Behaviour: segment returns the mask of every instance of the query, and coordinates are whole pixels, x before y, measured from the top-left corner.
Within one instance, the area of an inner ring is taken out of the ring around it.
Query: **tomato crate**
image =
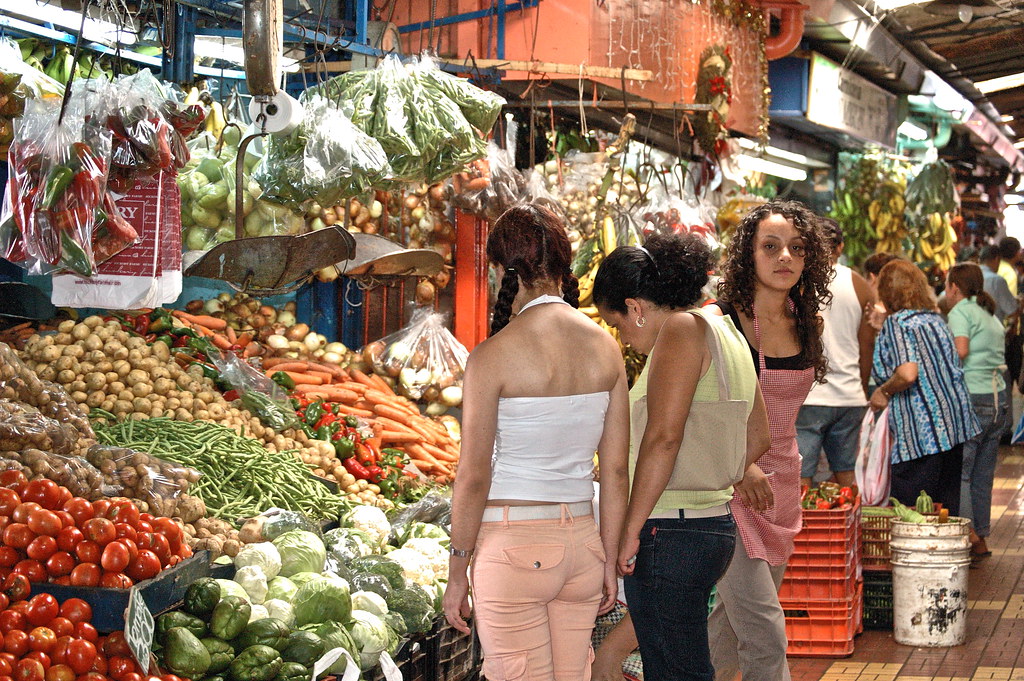
[[[861,517],[861,536],[862,544],[861,557],[862,565],[865,571],[891,571],[890,558],[890,534],[893,516],[876,516],[870,515]]]
[[[431,681],[468,681],[478,677],[480,670],[482,657],[479,642],[474,630],[470,635],[463,634],[450,625],[445,618],[440,617],[432,632],[427,664],[435,671]]]
[[[865,571],[864,575],[863,596],[863,623],[865,629],[880,630],[893,630],[893,588],[891,571]]]
[[[150,612],[155,616],[168,611],[183,600],[187,588],[198,579],[210,576],[210,553],[204,550],[172,567],[163,569],[156,577],[140,582],[135,586],[140,592]],[[123,630],[130,596],[130,589],[71,586],[52,583],[31,583],[32,594],[49,593],[60,602],[72,597],[84,599],[93,609],[92,625],[102,633]]]
[[[863,586],[858,583],[854,596],[847,599],[828,601],[806,602],[780,600],[786,619],[786,631],[788,642],[787,655],[795,657],[846,657],[853,653],[855,635],[861,631],[863,612]]]
[[[826,566],[795,564],[791,561],[787,564],[786,571],[778,593],[781,600],[806,602],[804,601],[843,600],[851,598],[855,595],[860,573],[859,564],[853,559],[841,564],[831,564]]]

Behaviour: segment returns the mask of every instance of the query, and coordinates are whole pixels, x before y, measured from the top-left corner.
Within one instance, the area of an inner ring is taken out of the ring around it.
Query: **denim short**
[[[861,422],[864,416],[866,407],[833,407],[813,405],[804,405],[800,409],[796,422],[798,448],[802,458],[801,478],[813,478],[818,467],[820,453],[824,448],[832,473],[855,470]]]

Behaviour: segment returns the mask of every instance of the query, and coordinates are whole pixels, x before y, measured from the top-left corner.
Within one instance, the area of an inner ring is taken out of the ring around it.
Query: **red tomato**
[[[115,631],[105,637],[102,646],[102,651],[108,656],[132,657],[132,652],[127,642],[123,631]]]
[[[13,665],[6,659],[0,659],[0,676],[10,676],[13,670]]]
[[[76,522],[73,516],[65,511],[62,510],[54,511],[54,512],[58,517],[61,520],[62,528],[75,526]]]
[[[177,553],[177,555],[184,559],[191,558],[194,554],[190,547],[183,543]]]
[[[78,598],[71,598],[66,600],[61,606],[60,611],[60,616],[69,619],[72,623],[85,622],[89,622],[92,618],[92,609],[90,603]]]
[[[14,681],[44,681],[45,673],[45,669],[41,663],[37,660],[31,659],[22,659],[14,666],[13,677]]]
[[[27,479],[21,471],[8,470],[0,473],[0,486],[12,489],[20,495],[28,483]]]
[[[18,549],[25,549],[31,541],[35,538],[35,534],[30,530],[26,524],[20,523],[12,523],[5,528],[2,536],[2,540],[5,545]]]
[[[106,512],[110,507],[112,503],[109,499],[101,499],[91,503],[92,504],[94,515],[93,517],[105,517]]]
[[[15,611],[27,616],[28,606],[28,600],[22,600],[17,602],[16,602],[9,606],[9,610]],[[22,574],[21,577],[25,577]]]
[[[94,644],[98,642],[99,638],[99,634],[93,625],[87,622],[80,622],[75,624],[75,636],[80,639],[82,639]]]
[[[52,577],[63,577],[69,575],[76,565],[76,561],[72,555],[63,551],[58,551],[51,556],[46,562],[45,566],[48,574]]]
[[[52,578],[52,583],[57,584],[64,586],[70,586],[71,584],[70,575],[66,575],[64,576]]]
[[[39,651],[30,651],[25,657],[24,659],[32,659],[40,662],[45,670],[49,669],[51,665],[51,661],[49,657],[46,653]]]
[[[10,631],[21,630],[26,626],[27,622],[26,618],[22,613],[12,610],[6,610],[0,614],[0,631],[5,637]]]
[[[56,540],[53,536],[41,535],[34,538],[27,547],[26,552],[30,559],[41,561],[45,561],[57,552],[58,549]]]
[[[76,566],[69,575],[72,586],[89,586],[93,587],[98,586],[102,573],[100,566],[94,563],[83,563]]]
[[[11,654],[4,652],[0,652],[0,660],[5,660],[12,669],[16,663],[18,658]]]
[[[10,599],[13,604],[24,600],[31,594],[31,587],[28,579],[24,575],[13,573],[4,580],[3,589],[6,594]]]
[[[151,522],[144,521],[140,520],[137,529],[140,532],[153,532],[154,528]]]
[[[161,676],[162,681],[185,681],[180,677],[169,673]]]
[[[53,619],[59,615],[60,607],[55,597],[49,594],[42,593],[33,596],[29,603],[29,609],[26,615],[30,624],[37,626],[47,626]]]
[[[61,497],[60,486],[53,481],[45,478],[40,478],[29,482],[22,496],[23,500],[31,502],[35,502],[47,509],[57,509]]]
[[[91,541],[84,541],[75,546],[74,551],[76,558],[82,563],[99,563],[102,553],[102,549],[100,545]]]
[[[27,633],[19,629],[8,632],[4,635],[4,651],[10,653],[19,657],[23,657],[29,650],[28,642],[29,638]]]
[[[86,640],[77,639],[71,642],[68,646],[66,657],[67,663],[76,674],[85,674],[90,671],[97,659],[97,651],[94,644]]]
[[[65,664],[54,664],[45,672],[45,681],[75,681],[76,675],[72,669]]]
[[[152,551],[144,549],[139,551],[138,557],[130,563],[126,571],[128,576],[137,583],[147,579],[154,577],[160,572],[161,566],[159,557]]]
[[[125,523],[133,527],[137,525],[140,520],[140,514],[138,509],[129,499],[116,499],[112,504],[104,516],[116,523]]]
[[[8,596],[6,594],[0,593],[0,611],[6,610],[10,603]]]
[[[27,524],[32,531],[39,535],[45,535],[53,537],[57,535],[63,527],[63,523],[58,515],[52,511],[43,509],[39,509],[29,513]]]
[[[0,533],[2,533],[7,527],[12,522],[10,516],[2,515],[4,516],[0,516]]]
[[[123,677],[129,674],[135,673],[137,668],[133,659],[121,656],[113,656],[108,659],[108,675],[116,681],[123,681]]]
[[[20,561],[15,567],[13,571],[17,574],[22,574],[26,576],[30,582],[45,582],[48,576],[45,565],[38,560],[30,559]]]
[[[122,573],[118,572],[105,572],[101,575],[100,582],[100,586],[105,588],[126,589],[131,587],[133,583],[131,579]]]
[[[56,638],[73,635],[74,631],[74,623],[62,616],[58,616],[50,623],[49,628],[53,630]],[[48,653],[52,655],[52,652],[48,651]]]
[[[29,648],[34,651],[40,651],[49,654],[53,649],[56,643],[57,635],[53,629],[46,627],[36,627],[29,632]]]
[[[60,497],[59,495],[59,502],[60,506],[61,506],[73,497],[73,494],[67,487],[61,486],[59,488]]]
[[[7,546],[0,546],[0,566],[5,567],[14,567],[21,558],[21,554],[14,548]]]
[[[169,518],[160,517],[155,519],[153,523],[155,531],[167,537],[169,543],[172,551],[176,552],[182,541],[183,537],[183,529],[175,522]]]
[[[125,544],[120,541],[112,541],[105,546],[102,552],[101,559],[101,565],[107,572],[119,573],[125,570],[129,564],[130,556],[129,552]]]
[[[22,501],[18,494],[13,490],[4,487],[0,489],[0,515],[9,516]]]
[[[91,671],[83,675],[77,677],[76,681],[109,681],[105,675],[97,672]]]
[[[59,636],[53,649],[50,654],[52,662],[55,664],[66,664],[66,651],[68,646],[74,637],[71,634],[67,635]]]
[[[105,545],[116,539],[116,531],[113,523],[105,518],[94,518],[85,522],[83,530],[87,538],[101,546]]]
[[[140,548],[149,549],[158,556],[162,565],[166,565],[170,560],[172,553],[168,539],[165,535],[157,533],[144,533],[140,537]]]
[[[69,500],[62,505],[62,510],[70,514],[74,518],[76,526],[81,526],[88,520],[95,516],[93,505],[83,498],[76,497]]]
[[[115,531],[117,539],[126,539],[132,542],[136,542],[138,534],[136,529],[132,526],[126,523],[115,523]]]
[[[34,511],[43,510],[39,503],[24,501],[15,508],[11,515],[12,521],[19,523],[26,523],[30,514]]]
[[[105,657],[101,654],[97,654],[94,662],[92,667],[90,671],[99,673],[105,676],[108,670],[107,661]]]
[[[58,533],[57,538],[58,547],[61,551],[70,552],[74,551],[77,545],[85,541],[84,534],[76,527],[65,527]]]
[[[135,672],[124,675],[119,681],[145,681],[145,677],[140,673]],[[4,681],[1,677],[0,681]]]

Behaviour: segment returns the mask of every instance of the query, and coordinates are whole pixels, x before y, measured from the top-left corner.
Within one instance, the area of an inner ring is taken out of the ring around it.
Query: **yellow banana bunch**
[[[215,138],[219,138],[227,124],[222,105],[215,100],[211,105],[210,109],[206,118],[206,131],[212,134]]]
[[[601,244],[603,252],[605,256],[609,255],[614,251],[618,244],[618,240],[615,227],[614,221],[611,216],[605,216],[602,221],[601,226]]]
[[[190,90],[186,97],[184,101],[184,106],[190,106],[199,103],[199,98],[200,94],[198,88],[194,85]]]

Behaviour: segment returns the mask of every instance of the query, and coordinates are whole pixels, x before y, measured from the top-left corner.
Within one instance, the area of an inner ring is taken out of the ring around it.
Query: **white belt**
[[[568,504],[549,504],[522,506],[495,506],[485,507],[481,522],[501,522],[506,519],[505,514],[507,509],[507,521],[550,519],[558,519],[562,517],[564,508],[566,513],[573,517],[593,515],[592,501],[585,501]]]
[[[650,519],[691,519],[717,517],[728,515],[731,513],[730,504],[727,502],[720,505],[704,509],[681,509],[662,512],[650,515]]]

